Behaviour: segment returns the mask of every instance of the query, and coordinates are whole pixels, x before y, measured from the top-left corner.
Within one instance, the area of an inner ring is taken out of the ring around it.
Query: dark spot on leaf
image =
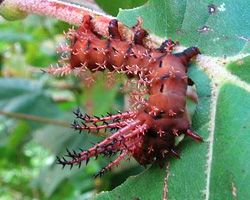
[[[241,60],[240,60],[238,61],[237,62],[237,66],[240,66],[245,64],[245,61]]]
[[[183,34],[183,30],[179,29],[178,28],[177,33],[178,35],[182,35]]]
[[[198,32],[203,33],[208,32],[213,30],[213,29],[205,25],[199,29],[198,28]]]
[[[212,4],[208,5],[208,10],[210,14],[214,14],[217,10],[216,5]]]
[[[227,35],[222,35],[222,39],[225,40],[227,40],[232,39]]]

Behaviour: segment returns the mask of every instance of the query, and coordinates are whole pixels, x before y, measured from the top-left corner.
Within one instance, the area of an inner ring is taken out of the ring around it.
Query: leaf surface
[[[178,146],[182,159],[178,160],[169,156],[166,159],[167,169],[154,166],[135,177],[131,177],[123,184],[110,192],[103,192],[92,199],[119,199],[128,200],[132,199],[151,200],[163,199],[164,195],[170,200],[217,199],[247,199],[250,195],[248,187],[250,183],[249,161],[250,157],[249,139],[250,117],[249,107],[250,97],[249,72],[250,61],[247,53],[250,47],[248,41],[250,26],[249,19],[250,13],[246,8],[250,1],[217,1],[213,3],[209,1],[183,1],[151,0],[142,7],[130,10],[121,10],[117,18],[132,27],[140,16],[143,20],[143,26],[148,32],[165,38],[169,37],[180,42],[181,46],[198,46],[202,53],[190,64],[188,75],[195,83],[199,99],[195,114],[192,119],[192,126],[195,131],[204,138],[204,143],[199,143],[189,138],[182,141]],[[164,192],[164,181],[165,183],[165,195]]]

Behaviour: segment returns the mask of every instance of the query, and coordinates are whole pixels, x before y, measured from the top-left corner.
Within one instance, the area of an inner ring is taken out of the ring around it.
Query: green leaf
[[[146,5],[132,10],[122,10],[117,17],[126,24],[133,26],[140,16],[143,20],[143,26],[148,32],[165,38],[170,37],[174,40],[178,40],[181,46],[198,46],[202,53],[190,64],[188,75],[195,83],[199,99],[193,119],[192,126],[195,131],[204,138],[205,142],[199,143],[187,138],[180,143],[178,147],[182,157],[181,161],[167,155],[166,162],[168,168],[159,168],[156,164],[137,176],[129,178],[126,182],[112,191],[101,194],[93,199],[162,199],[165,194],[168,199],[198,199],[248,199],[250,195],[248,188],[250,184],[249,160],[249,112],[250,88],[248,75],[250,62],[248,53],[250,48],[249,41],[249,21],[250,13],[248,9],[249,1],[221,0],[215,2],[209,1],[184,1],[150,0]],[[13,79],[0,80],[1,89],[0,94],[0,107],[6,111],[13,112],[21,112],[54,118],[62,114],[55,105],[41,83],[36,81]],[[63,128],[45,127],[44,130],[39,130],[35,135],[36,140],[43,144],[53,153],[61,153],[66,146],[70,149],[78,145],[88,147],[88,141],[92,140],[84,135],[80,139]],[[47,196],[51,196],[67,178],[70,180],[75,171],[60,171],[53,165],[39,177],[38,184]],[[115,90],[105,90],[97,83],[93,91],[86,92],[83,99],[86,100],[88,96],[96,102],[89,106],[95,115],[103,113],[109,106],[114,104]],[[65,191],[59,194],[71,193],[65,187],[61,187]],[[21,141],[12,139],[14,146]],[[37,31],[37,37],[42,40],[39,31]],[[168,194],[164,193],[164,186],[168,189]],[[46,33],[44,37],[48,37],[48,33]],[[29,59],[33,58],[30,53]],[[86,175],[87,181],[90,176]]]
[[[204,189],[205,179],[205,173],[201,174],[200,172],[205,170],[207,148],[207,144],[198,143],[190,139],[186,139],[178,146],[181,151],[182,159],[178,160],[169,156],[167,158],[169,165],[170,175],[168,179],[169,194],[176,198],[176,195],[174,191],[179,191],[178,193],[181,197],[196,198],[203,196],[202,192],[202,186]],[[149,197],[153,200],[161,199],[163,194],[164,180],[166,174],[166,170],[155,165],[150,169],[135,177],[129,179],[123,184],[112,191],[113,192],[102,193],[94,199],[116,199],[120,198],[125,200],[134,199],[146,199]],[[210,82],[206,75],[202,71],[192,67],[189,71],[189,76],[192,77],[197,85],[197,90],[199,97],[199,103],[194,117],[196,123],[193,125],[197,133],[205,138],[207,137],[207,131],[209,119],[209,114],[210,96],[211,98]],[[192,177],[199,177],[196,182],[190,181],[189,185],[182,179],[189,180],[194,178]],[[187,194],[187,190],[194,191]],[[197,81],[195,77],[200,77]],[[144,188],[148,188],[146,193]],[[198,156],[199,163],[196,161]],[[200,155],[196,155],[198,151]],[[172,190],[174,194],[171,194]]]
[[[211,165],[210,189],[211,199],[234,199],[234,196],[240,199],[246,199],[250,196],[250,192],[248,186],[250,182],[250,162],[249,158],[250,152],[250,141],[248,137],[250,130],[250,103],[250,89],[246,90],[233,83],[229,83],[227,82],[220,88],[217,101],[216,110],[216,114],[214,136],[214,141],[215,139],[213,150],[213,159]]]
[[[34,140],[41,144],[53,154],[53,159],[57,156],[66,155],[66,149],[72,150],[73,149],[79,152],[78,148],[89,148],[93,145],[89,142],[97,142],[97,137],[99,141],[101,138],[93,134],[88,134],[85,132],[79,135],[79,134],[71,129],[63,127],[47,126],[42,129],[40,129],[34,133]],[[92,174],[101,169],[94,166],[95,169],[90,172],[92,173],[86,173],[86,171],[93,167],[94,162],[87,167],[83,169],[79,169],[75,166],[71,171],[67,165],[63,171],[61,166],[54,163],[50,166],[46,166],[41,172],[39,176],[33,183],[42,190],[46,197],[50,197],[52,196],[62,194],[55,194],[55,190],[59,188],[63,188],[65,186],[61,185],[68,179],[72,179],[81,177],[81,182],[84,182],[89,179],[92,181]],[[74,184],[69,182],[71,186]],[[48,188],[48,184],[51,186]],[[81,173],[81,175],[78,174]]]
[[[102,137],[92,134],[88,134],[87,131],[80,134],[72,129],[63,127],[47,126],[35,132],[34,137],[35,141],[43,145],[47,149],[54,155],[60,156],[66,154],[66,149],[73,150],[73,149],[79,152],[78,148],[82,148],[87,149],[92,146],[91,142],[95,143],[103,139]],[[81,110],[92,110],[97,115],[103,114],[107,111],[109,111],[111,106],[114,105],[114,100],[117,93],[118,84],[111,88],[106,88],[101,78],[95,81],[95,84],[90,88],[86,88],[84,91],[83,100],[87,105],[91,105]],[[46,197],[49,197],[59,195],[54,192],[59,188],[63,189],[62,183],[65,183],[67,179],[79,177],[79,169],[75,166],[71,171],[67,165],[66,169],[62,170],[60,166],[54,164],[45,168],[44,168],[35,183],[42,190]],[[93,180],[92,177],[93,174],[100,170],[99,167],[95,167],[93,162],[87,167],[80,169],[82,174],[82,180]],[[72,122],[75,117],[71,112],[67,120]],[[91,169],[91,167],[95,169],[88,173],[82,172],[82,170],[87,171]],[[48,189],[48,182],[50,186]],[[98,74],[101,76],[103,74]],[[73,184],[69,182],[71,185]]]
[[[5,31],[1,30],[0,35],[0,41],[9,42],[14,42],[27,41],[31,42],[33,39],[31,35],[29,34],[16,33],[11,31]]]
[[[0,108],[6,112],[14,112],[33,115],[43,117],[53,118],[60,115],[62,113],[54,103],[49,95],[44,88],[43,83],[38,81],[25,79],[15,78],[0,78],[0,83],[1,87],[0,94]]]
[[[135,0],[137,1],[131,0],[119,0],[115,1],[111,0],[104,0],[106,1],[100,0],[96,0],[96,2],[103,10],[109,14],[113,14],[111,15],[116,16],[120,8],[126,9],[131,8],[133,8],[144,4],[148,0]]]
[[[183,1],[151,0],[142,7],[131,10],[121,10],[117,17],[126,24],[133,26],[139,16],[144,20],[142,26],[152,33],[162,37],[169,37],[180,42],[184,46],[198,46],[202,53],[189,67],[188,75],[195,83],[199,99],[195,114],[192,119],[192,128],[204,138],[204,143],[199,143],[189,138],[184,139],[178,146],[182,159],[180,160],[167,156],[166,160],[168,168],[164,169],[154,165],[149,169],[134,177],[130,177],[127,181],[112,191],[99,194],[92,199],[122,199],[126,200],[135,199],[148,199],[153,200],[164,199],[164,182],[167,187],[167,199],[173,200],[228,199],[247,199],[250,195],[248,187],[250,183],[250,150],[249,146],[250,140],[248,136],[250,125],[250,118],[249,105],[250,99],[249,70],[250,62],[248,54],[242,54],[250,50],[246,39],[249,35],[250,25],[248,21],[250,14],[245,8],[248,2],[221,1],[211,4],[211,1]]]
[[[181,45],[188,46],[198,46],[202,53],[214,56],[229,55],[234,55],[240,52],[248,52],[250,48],[249,42],[246,40],[249,36],[250,24],[249,20],[250,14],[246,8],[250,1],[248,0],[241,2],[234,0],[219,0],[212,4],[210,0],[198,1],[200,0],[186,1],[151,0],[142,7],[131,10],[123,10],[119,12],[118,19],[131,26],[137,23],[136,22],[137,18],[141,17],[143,20],[143,27],[150,32],[162,37],[168,37],[180,41]],[[210,14],[209,7],[214,6],[215,12]]]
[[[237,76],[241,79],[249,83],[250,82],[250,78],[249,73],[250,75],[250,69],[249,65],[250,61],[250,56],[247,56],[243,58],[235,61],[233,62],[232,62],[226,66],[228,71],[229,71]]]
[[[117,83],[112,86],[107,87],[106,85],[105,87],[105,82],[102,80],[103,74],[99,73],[101,74],[98,74],[100,78],[97,80],[95,82],[91,88],[86,88],[83,96],[83,100],[86,104],[86,107],[85,105],[87,112],[89,109],[91,113],[88,114],[94,113],[92,114],[94,115],[99,115],[104,114],[108,111],[110,111],[110,108],[114,105],[115,99],[115,97],[119,88],[119,84],[117,84]],[[88,103],[89,101],[90,105],[88,107]]]
[[[9,138],[9,143],[7,147],[8,150],[11,151],[15,152],[16,154],[16,149],[19,149],[22,143],[24,143],[24,141],[26,138],[26,136],[29,132],[30,126],[29,126],[24,122],[20,122],[17,127],[16,127],[14,132],[16,133],[14,134],[12,134]]]

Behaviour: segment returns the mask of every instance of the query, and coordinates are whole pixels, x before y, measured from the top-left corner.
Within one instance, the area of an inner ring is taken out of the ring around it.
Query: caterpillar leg
[[[162,53],[168,52],[166,53],[171,53],[173,49],[176,44],[170,39],[166,40],[161,44],[161,45],[158,50]]]
[[[190,129],[187,129],[186,136],[188,136],[198,141],[202,142],[203,140],[203,138],[195,133]]]
[[[118,25],[118,21],[116,19],[112,19],[109,23],[108,29],[110,38],[115,39],[117,39],[122,40],[121,36],[119,32]]]
[[[198,103],[198,96],[195,89],[192,87],[188,87],[187,89],[186,96],[195,103]],[[189,80],[191,80],[190,78]]]
[[[139,30],[136,30],[134,34],[135,34],[134,37],[134,43],[139,45],[144,46],[143,44],[143,40],[148,34],[146,30],[140,28]]]
[[[180,158],[180,154],[175,150],[172,148],[171,150],[170,148],[170,153],[177,158]]]
[[[83,19],[82,24],[78,29],[77,31],[78,35],[78,36],[82,37],[78,39],[85,39],[85,40],[89,38],[90,39],[97,38],[101,39],[99,38],[103,37],[94,31],[94,26],[92,22],[92,17],[89,15],[84,15]],[[72,44],[74,44],[77,42],[73,41]]]
[[[200,54],[200,51],[198,47],[190,47],[186,49],[182,52],[181,53],[177,53],[173,54],[174,56],[179,58],[183,60],[186,63],[188,63],[192,57],[196,56],[196,55]]]

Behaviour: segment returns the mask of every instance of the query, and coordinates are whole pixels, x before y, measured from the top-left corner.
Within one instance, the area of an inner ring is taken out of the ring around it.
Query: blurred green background
[[[124,109],[124,97],[119,91],[119,83],[108,90],[104,83],[102,74],[93,87],[87,88],[83,87],[83,80],[74,76],[58,77],[43,74],[39,69],[46,68],[51,64],[55,64],[60,57],[56,52],[56,47],[61,43],[67,42],[62,33],[72,27],[65,23],[52,19],[31,15],[21,21],[9,22],[0,17],[0,150],[1,154],[0,165],[0,198],[5,200],[12,199],[86,199],[103,190],[110,190],[123,182],[129,176],[144,170],[135,161],[127,162],[114,169],[111,173],[107,173],[103,178],[93,180],[93,175],[110,161],[102,158],[96,161],[90,162],[88,166],[80,169],[74,168],[70,171],[67,167],[63,170],[56,163],[56,157],[65,154],[66,148],[70,149],[85,148],[92,146],[91,142],[96,142],[102,140],[102,136],[84,133],[80,135],[69,128],[69,124],[74,120],[73,112],[79,105],[83,111],[93,116]],[[130,8],[142,5],[146,0],[121,0],[117,1],[109,0],[97,0],[95,5],[93,1],[86,1],[90,7],[95,8],[99,5],[106,13],[116,16],[120,8]]]

